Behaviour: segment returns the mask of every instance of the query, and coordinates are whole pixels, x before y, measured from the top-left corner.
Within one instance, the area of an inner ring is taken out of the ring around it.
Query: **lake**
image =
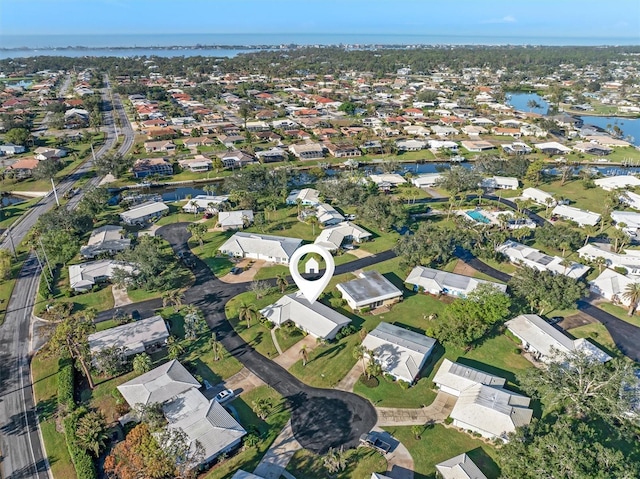
[[[623,131],[623,138],[636,146],[640,146],[640,118],[627,118],[611,116],[606,117],[586,116],[580,116],[585,125],[593,125],[609,131],[615,124]]]
[[[547,115],[549,108],[549,103],[536,93],[510,92],[506,92],[506,103],[511,106],[520,111],[537,113],[543,115]],[[533,108],[528,105],[528,102],[533,100],[541,106]]]

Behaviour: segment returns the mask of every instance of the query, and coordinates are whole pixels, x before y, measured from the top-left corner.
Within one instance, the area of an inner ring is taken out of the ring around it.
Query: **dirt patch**
[[[114,285],[112,288],[112,292],[114,300],[114,309],[125,305],[131,304],[132,300],[128,297],[127,290],[119,288]]]
[[[236,267],[245,268],[243,272],[236,274],[229,273],[219,279],[223,282],[228,283],[241,283],[251,281],[252,282],[260,268],[267,263],[263,260],[255,260],[245,259],[236,264]]]
[[[453,268],[453,273],[473,277],[477,270],[470,266],[466,263],[461,260],[458,260],[454,269]]]
[[[579,313],[569,316],[565,317],[565,319],[556,324],[560,327],[565,330],[567,330],[578,327],[597,322],[594,318],[582,312],[577,312]]]
[[[357,249],[349,250],[348,253],[356,257],[357,258],[363,258],[367,257],[372,256],[372,253],[361,248],[355,248]]]

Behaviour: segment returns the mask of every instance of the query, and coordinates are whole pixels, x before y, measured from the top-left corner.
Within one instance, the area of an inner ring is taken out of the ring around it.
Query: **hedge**
[[[78,419],[85,411],[80,409],[75,412],[68,415],[63,421],[68,450],[75,468],[78,479],[97,479],[97,472],[92,458],[89,453],[77,445],[77,441],[76,432]]]
[[[59,362],[58,381],[58,404],[62,409],[64,411],[71,412],[75,409],[74,392],[74,368],[72,362],[69,360],[62,360]]]

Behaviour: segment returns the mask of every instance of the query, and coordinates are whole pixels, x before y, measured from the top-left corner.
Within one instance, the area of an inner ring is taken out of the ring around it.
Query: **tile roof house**
[[[563,274],[569,277],[576,279],[580,278],[588,272],[588,267],[576,262],[572,262],[566,267],[562,265],[563,258],[556,256],[551,256],[543,253],[536,249],[514,241],[509,240],[495,248],[497,252],[503,253],[513,264],[521,264],[542,271],[550,271],[557,274]]]
[[[417,266],[412,269],[404,282],[414,285],[414,289],[423,288],[425,292],[436,295],[443,294],[460,297],[465,297],[477,288],[480,284],[489,284],[500,291],[506,292],[507,285],[475,278],[421,266]]]
[[[114,254],[118,252],[123,251],[129,248],[131,244],[131,240],[123,236],[121,226],[106,225],[92,231],[88,241],[87,245],[80,247],[80,255],[85,258],[93,258],[102,254]]]
[[[558,205],[552,210],[552,214],[577,223],[579,227],[589,226],[594,226],[601,220],[601,215],[597,213],[565,205]]]
[[[273,322],[276,326],[280,326],[288,321],[292,322],[299,328],[317,338],[328,339],[333,339],[340,329],[348,325],[351,321],[350,319],[318,301],[311,303],[306,299],[297,293],[293,293],[281,297],[278,301],[260,310],[260,313],[267,319]]]
[[[433,381],[438,389],[448,394],[458,397],[462,391],[476,384],[481,384],[493,387],[501,388],[506,384],[506,379],[501,377],[492,375],[474,368],[451,361],[445,358],[434,376]]]
[[[464,453],[440,463],[435,466],[442,479],[487,479],[485,475],[482,472],[466,453]]]
[[[124,348],[124,356],[127,357],[146,352],[151,352],[156,348],[164,345],[169,335],[164,319],[158,315],[152,317],[132,322],[90,334],[87,338],[92,356],[105,349],[111,347],[119,347]]]
[[[330,251],[337,251],[344,243],[349,241],[357,243],[368,240],[373,235],[356,224],[346,221],[345,221],[333,226],[323,229],[315,240],[314,243],[319,245]]]
[[[364,308],[376,308],[381,306],[394,304],[402,299],[402,291],[377,271],[366,271],[359,274],[357,279],[335,285],[342,296],[353,310],[360,310]]]
[[[436,340],[429,337],[386,322],[381,322],[375,329],[368,333],[361,345],[374,352],[374,360],[382,366],[382,370],[398,379],[411,383],[416,379],[435,345]]]
[[[508,321],[504,324],[512,333],[522,341],[523,348],[534,355],[536,359],[545,362],[554,362],[562,359],[560,355],[580,351],[586,354],[596,361],[605,362],[611,359],[609,355],[584,338],[572,339],[536,314],[523,314]]]
[[[237,232],[226,241],[219,249],[222,253],[237,257],[257,259],[280,264],[288,264],[290,258],[294,252],[302,243],[302,239],[249,233]]]
[[[21,158],[6,168],[6,172],[11,172],[17,179],[21,179],[31,177],[34,169],[38,166],[39,160],[32,158]]]
[[[129,264],[113,260],[99,260],[69,266],[69,273],[70,287],[75,291],[81,292],[90,290],[98,283],[108,281],[113,275],[116,269],[124,269],[129,271],[133,271],[134,267]]]

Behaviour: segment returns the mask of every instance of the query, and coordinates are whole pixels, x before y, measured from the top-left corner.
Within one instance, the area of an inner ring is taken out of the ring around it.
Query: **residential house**
[[[324,158],[324,150],[321,144],[314,143],[308,143],[304,144],[297,144],[289,146],[289,150],[293,155],[301,160],[307,160],[320,159]]]
[[[622,230],[630,236],[636,238],[638,235],[638,231],[640,228],[640,213],[637,212],[623,211],[616,210],[611,212],[611,220],[615,223],[617,228],[621,228]]]
[[[156,152],[163,152],[172,153],[176,151],[176,145],[170,140],[161,140],[159,141],[152,141],[144,142],[144,148],[147,153]]]
[[[138,205],[120,214],[121,220],[127,225],[137,225],[141,226],[154,221],[165,215],[169,209],[167,205],[161,202],[150,201]]]
[[[371,181],[376,185],[381,188],[385,188],[385,186],[389,188],[404,184],[408,181],[405,178],[398,174],[392,173],[385,174],[370,174],[367,178]]]
[[[447,137],[456,135],[460,132],[455,128],[447,126],[434,125],[431,128],[432,133],[437,136],[442,138],[443,137]]]
[[[259,476],[255,474],[247,472],[241,469],[238,469],[231,478],[232,479],[266,479],[262,476]]]
[[[458,145],[456,142],[447,140],[428,140],[429,147],[432,151],[447,150],[453,152],[458,152]]]
[[[169,176],[173,175],[173,166],[166,158],[148,158],[146,159],[137,159],[132,168],[133,176],[138,179],[147,177],[152,175],[165,176]]]
[[[5,173],[8,177],[10,175],[17,179],[22,179],[31,177],[34,169],[38,166],[39,160],[32,158],[21,158],[6,168]]]
[[[509,155],[524,155],[528,154],[532,152],[532,148],[525,143],[521,142],[512,142],[514,143],[500,145],[504,152]]]
[[[572,151],[571,149],[557,142],[546,142],[542,143],[534,144],[534,147],[541,152],[550,155],[566,154]]]
[[[226,135],[222,134],[217,136],[218,141],[223,145],[228,148],[233,148],[235,144],[245,142],[245,137],[238,135]]]
[[[275,147],[270,149],[256,152],[255,154],[259,161],[263,163],[276,162],[285,161],[288,156],[284,149],[277,147]]]
[[[196,149],[203,146],[211,146],[215,144],[214,140],[210,138],[205,136],[199,137],[190,137],[183,140],[183,145],[190,149]]]
[[[373,235],[357,225],[347,221],[345,221],[333,226],[323,229],[315,240],[314,243],[319,245],[330,251],[334,252],[341,248],[345,242],[351,242],[360,243],[369,239]]]
[[[271,129],[270,128],[269,124],[263,121],[250,121],[252,122],[247,122],[245,128],[246,130],[254,133],[259,132],[269,131]]]
[[[476,384],[480,384],[492,387],[501,388],[505,385],[507,379],[493,375],[459,363],[453,362],[445,358],[434,376],[433,381],[438,389],[448,394],[459,397],[461,392]]]
[[[286,200],[286,204],[291,205],[297,204],[298,198],[301,202],[301,205],[308,206],[318,206],[320,203],[319,195],[319,191],[315,189],[310,188],[306,188],[301,190],[293,190],[289,195]]]
[[[228,195],[214,196],[216,195],[198,195],[191,199],[182,207],[183,211],[196,214],[197,213],[207,211],[211,213],[217,213],[221,203],[228,201],[229,197]]]
[[[108,260],[101,260],[72,265],[68,268],[69,272],[70,286],[74,291],[83,292],[91,290],[96,284],[108,281],[112,276],[117,268],[132,271],[135,269],[132,265],[110,259]]]
[[[136,321],[93,333],[88,336],[88,342],[91,354],[95,358],[96,354],[105,349],[112,347],[123,348],[123,357],[129,357],[138,354],[145,353],[152,353],[164,346],[169,335],[165,321],[159,314],[142,320]]]
[[[466,134],[470,137],[475,139],[479,138],[480,133],[481,134],[485,134],[489,131],[481,126],[473,125],[466,125],[461,128],[462,132]]]
[[[26,149],[25,147],[21,145],[15,145],[11,143],[6,143],[8,144],[0,145],[0,155],[5,155],[10,156],[23,153],[27,150]]]
[[[92,231],[87,244],[80,248],[80,253],[83,258],[93,258],[97,256],[107,254],[112,255],[130,248],[131,240],[123,236],[121,226],[109,225],[105,225]]]
[[[192,444],[198,441],[204,449],[204,456],[200,463],[204,464],[212,462],[215,458],[232,450],[238,446],[246,432],[242,426],[215,400],[207,400],[199,390],[202,385],[176,360],[172,360],[117,387],[127,403],[132,407],[138,404],[145,405],[159,403],[168,422],[168,428],[182,429]]]
[[[323,226],[330,226],[335,225],[344,221],[345,219],[343,215],[341,214],[330,205],[326,203],[320,203],[316,208],[315,212],[315,216],[318,218],[318,222]]]
[[[314,337],[329,340],[333,339],[340,330],[351,322],[350,319],[318,301],[311,303],[299,293],[293,293],[281,297],[278,301],[260,310],[263,317],[272,322],[279,327],[288,322],[294,323],[297,327],[306,332]]]
[[[499,136],[510,136],[517,139],[521,137],[522,134],[519,128],[519,127],[514,128],[500,127],[495,127],[491,130],[493,134]]]
[[[410,139],[402,139],[396,141],[396,148],[400,151],[419,151],[426,148],[428,143],[424,140]]]
[[[605,156],[611,154],[613,150],[609,147],[595,143],[589,142],[580,142],[573,145],[573,150],[583,153],[600,156]]]
[[[361,345],[374,353],[373,359],[380,364],[384,372],[391,375],[397,379],[411,383],[415,381],[435,345],[436,340],[425,335],[382,321],[375,329],[368,333]]]
[[[618,175],[616,176],[610,176],[594,180],[595,184],[606,191],[613,191],[613,190],[640,186],[640,180],[637,176],[629,175]]]
[[[89,121],[90,117],[89,112],[85,109],[73,108],[68,110],[64,114],[64,120],[65,128],[73,129],[82,128],[89,126]]]
[[[500,189],[517,190],[519,186],[519,182],[517,178],[513,177],[494,176],[492,177],[482,179],[480,186],[483,188],[492,189]]]
[[[360,273],[357,279],[342,283],[338,283],[336,287],[352,310],[361,310],[367,308],[374,309],[383,306],[389,306],[402,300],[402,291],[377,271],[366,271]]]
[[[263,235],[237,232],[224,243],[219,249],[223,253],[231,256],[243,258],[245,257],[260,260],[286,265],[296,249],[301,245],[303,239],[267,235]]]
[[[231,168],[233,169],[242,167],[256,162],[256,159],[248,153],[238,150],[226,152],[220,157],[225,168]]]
[[[620,304],[628,308],[631,304],[629,299],[625,294],[629,286],[639,282],[637,278],[626,276],[606,267],[595,280],[589,281],[590,291],[616,304]]]
[[[631,208],[636,210],[640,210],[640,194],[635,193],[631,191],[626,191],[620,195],[619,200],[624,203]]]
[[[470,152],[480,152],[493,149],[495,148],[495,145],[487,141],[483,140],[461,140],[461,146]]]
[[[464,453],[437,464],[435,467],[442,479],[487,479],[486,477],[478,467],[466,453]]]
[[[421,174],[417,176],[411,178],[411,183],[415,186],[421,188],[428,188],[435,187],[443,178],[442,173],[427,173],[425,174]]]
[[[610,361],[611,357],[586,339],[582,338],[572,339],[536,314],[524,314],[507,321],[505,324],[509,331],[521,341],[523,349],[533,355],[535,359],[546,363],[560,361],[564,355],[576,352],[584,353],[594,360],[600,362]]]
[[[414,290],[421,288],[426,292],[435,295],[443,294],[456,297],[465,297],[477,288],[480,284],[489,284],[501,292],[506,293],[507,285],[494,282],[478,279],[471,277],[416,265],[412,270],[407,277],[405,282],[414,286]]]
[[[242,229],[253,223],[254,218],[254,214],[252,210],[240,210],[236,211],[220,211],[218,214],[218,226],[224,231]]]
[[[530,199],[536,203],[545,206],[556,206],[557,202],[552,195],[539,189],[535,188],[525,188],[522,193],[522,197],[526,199]]]
[[[357,157],[362,156],[361,152],[358,148],[351,144],[343,143],[339,144],[326,142],[324,145],[332,156],[336,158],[340,158]]]
[[[613,252],[610,243],[589,243],[576,251],[580,257],[590,261],[594,261],[598,258],[603,258],[607,267],[614,269],[617,268],[624,268],[628,275],[636,276],[640,276],[640,251],[636,250],[625,250],[620,253]]]
[[[536,249],[514,241],[509,240],[496,248],[497,251],[505,255],[512,263],[527,266],[542,271],[549,271],[558,274],[563,274],[574,279],[578,279],[585,275],[590,268],[576,262],[571,262],[566,266],[562,264],[564,259],[557,256],[550,256],[543,253]]]
[[[588,226],[594,226],[599,222],[601,218],[600,214],[566,205],[556,205],[552,212],[554,215],[576,223],[581,227]]]
[[[195,173],[206,172],[212,169],[212,160],[202,155],[197,155],[193,158],[178,160],[178,163],[182,169],[191,171]]]
[[[64,149],[44,147],[39,147],[34,150],[34,157],[40,161],[43,161],[49,159],[56,159],[65,157],[67,155],[67,151]]]

